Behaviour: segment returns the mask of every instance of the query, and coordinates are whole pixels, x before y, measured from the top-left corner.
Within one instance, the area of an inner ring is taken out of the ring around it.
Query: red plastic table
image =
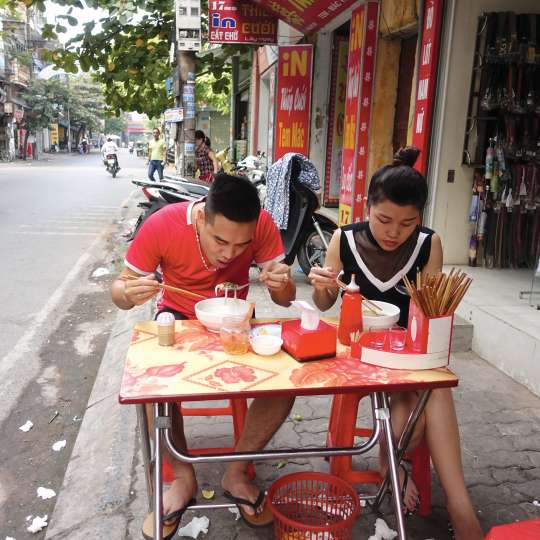
[[[457,386],[458,378],[448,369],[413,371],[379,368],[350,357],[349,348],[338,346],[336,358],[300,363],[283,351],[271,357],[263,357],[252,353],[236,356],[226,354],[220,344],[219,335],[209,332],[197,321],[177,321],[175,329],[175,345],[171,347],[158,346],[156,323],[148,321],[136,323],[125,363],[119,398],[120,404],[137,404],[141,429],[148,487],[152,490],[151,470],[153,465],[153,496],[155,539],[162,540],[162,474],[161,451],[163,439],[171,454],[181,461],[192,463],[335,456],[362,454],[374,447],[384,431],[387,442],[390,481],[400,540],[406,539],[397,466],[407,445],[416,421],[423,410],[432,389]],[[370,393],[373,417],[373,435],[363,443],[350,448],[310,448],[201,455],[194,455],[178,450],[172,443],[170,405],[178,401],[216,400],[274,395],[325,395],[349,392]],[[397,445],[392,435],[388,392],[420,390],[420,399]],[[154,426],[154,448],[151,454],[144,404],[153,404]],[[195,508],[226,507],[231,505],[203,505]]]

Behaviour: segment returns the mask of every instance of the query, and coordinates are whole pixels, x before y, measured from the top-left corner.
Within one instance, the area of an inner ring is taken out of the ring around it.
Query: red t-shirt
[[[148,218],[143,225],[127,251],[124,264],[132,270],[142,275],[154,272],[159,265],[164,283],[198,293],[207,297],[215,297],[215,286],[226,281],[242,285],[249,283],[249,268],[253,261],[259,264],[274,260],[283,260],[284,252],[280,234],[269,213],[261,210],[253,240],[245,250],[225,268],[220,268],[216,272],[206,270],[202,262],[196,237],[195,228],[191,220],[193,203],[182,202],[168,205]],[[195,318],[194,305],[197,301],[163,289],[162,295],[158,300],[158,309],[168,307],[178,311],[190,318]],[[238,291],[238,297],[246,299],[248,292],[248,288]]]

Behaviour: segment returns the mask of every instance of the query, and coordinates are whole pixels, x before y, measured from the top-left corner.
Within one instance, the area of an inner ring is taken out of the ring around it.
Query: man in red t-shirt
[[[270,215],[261,208],[256,188],[245,178],[218,173],[205,200],[189,204],[181,203],[170,205],[149,217],[140,230],[127,252],[124,269],[112,285],[112,300],[119,308],[127,310],[144,303],[162,291],[153,273],[160,267],[164,283],[192,291],[205,296],[215,296],[214,289],[219,283],[232,282],[241,285],[248,284],[250,264],[254,261],[261,267],[260,281],[266,285],[273,301],[287,307],[295,297],[296,289],[288,266],[283,263],[284,251],[279,232]],[[260,450],[266,445],[288,415],[294,399],[286,397],[255,398],[250,407],[243,432],[236,449],[240,451]],[[259,497],[260,492],[247,478],[247,462],[233,462],[228,465],[222,481],[223,488],[234,498],[258,503],[253,506],[241,505],[240,509],[245,519],[255,525],[263,525],[271,520],[269,512]],[[175,473],[175,480],[162,499],[164,516],[175,512],[173,527],[179,523],[180,517],[176,511],[183,509],[196,494],[197,484],[193,467],[170,457]],[[165,290],[158,300],[158,311],[170,311],[178,318],[194,318],[194,305],[197,301]],[[173,406],[173,425],[178,428],[173,435],[176,445],[185,447],[182,418]],[[145,533],[146,529],[152,531],[152,516],[148,515],[143,528],[144,537],[153,538]],[[237,293],[239,297],[246,298],[248,290],[248,286]],[[171,529],[169,525],[166,533],[163,538],[169,537]]]

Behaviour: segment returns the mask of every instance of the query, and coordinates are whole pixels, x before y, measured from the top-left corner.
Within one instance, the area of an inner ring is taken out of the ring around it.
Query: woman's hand
[[[159,283],[151,273],[150,275],[141,277],[134,279],[127,279],[124,277],[120,277],[124,282],[124,295],[126,300],[133,305],[141,305],[145,303],[158,293],[160,289]]]
[[[331,267],[327,266],[328,267],[312,267],[308,277],[312,285],[316,291],[322,291],[335,292],[338,290],[338,286],[336,282],[337,274]]]

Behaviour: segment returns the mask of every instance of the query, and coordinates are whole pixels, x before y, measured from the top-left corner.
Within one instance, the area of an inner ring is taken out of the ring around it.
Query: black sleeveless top
[[[384,301],[400,307],[400,314],[399,325],[406,327],[408,321],[409,299],[402,279],[405,275],[412,281],[416,281],[416,272],[423,269],[429,260],[431,249],[431,239],[434,231],[425,227],[418,226],[406,242],[393,251],[385,251],[377,243],[370,230],[368,222],[362,222],[341,227],[340,252],[340,257],[343,267],[344,274],[341,279],[346,283],[350,283],[351,275],[355,273],[355,279],[360,288],[361,294],[368,299]]]

